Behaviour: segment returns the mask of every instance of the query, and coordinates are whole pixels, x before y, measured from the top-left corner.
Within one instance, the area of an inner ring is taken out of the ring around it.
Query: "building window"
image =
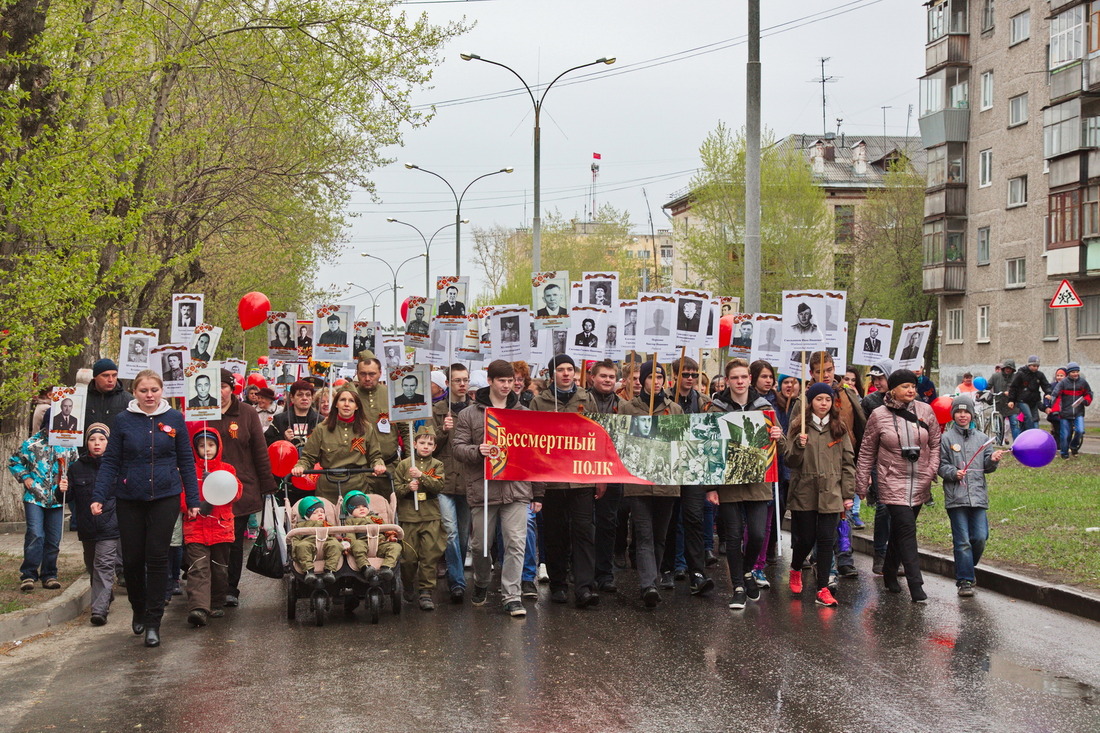
[[[993,29],[995,24],[994,0],[984,0],[981,17],[981,28],[983,32],[988,31]]]
[[[834,261],[834,288],[841,290],[845,290],[850,287],[852,280],[852,275],[855,268],[855,256],[849,253],[835,253],[833,257]]]
[[[984,111],[992,108],[993,104],[993,71],[986,71],[981,74],[980,81],[981,100],[980,109]]]
[[[951,344],[963,343],[963,331],[964,313],[963,309],[946,309],[946,327],[945,342]]]
[[[1030,35],[1030,11],[1025,11],[1016,15],[1011,18],[1010,40],[1010,45],[1018,43],[1028,39]]]
[[[1050,194],[1049,199],[1049,235],[1048,242],[1052,245],[1079,241],[1078,217],[1079,197],[1079,191],[1072,191],[1058,194]]]
[[[1044,300],[1042,304],[1044,315],[1043,340],[1057,340],[1059,335],[1058,332],[1058,309],[1052,309],[1048,307],[1048,303]]]
[[[940,186],[946,183],[966,183],[965,167],[966,143],[950,143],[927,150],[926,167],[926,184],[928,188]]]
[[[1008,123],[1009,127],[1026,124],[1028,120],[1028,94],[1025,93],[1009,99],[1009,119]]]
[[[980,305],[977,310],[976,333],[976,341],[980,343],[986,343],[990,341],[989,333],[990,305]]]
[[[919,88],[920,116],[923,117],[941,111],[946,107],[962,109],[968,108],[969,104],[968,90],[969,76],[969,67],[951,67],[934,73],[920,79]]]
[[[936,4],[929,8],[927,16],[928,24],[928,42],[930,43],[946,35],[947,31],[947,2]]]
[[[943,261],[943,231],[944,223],[942,219],[930,222],[925,222],[923,229],[923,250],[922,265],[927,266],[940,265]]]
[[[1080,149],[1082,130],[1080,108],[1080,99],[1074,99],[1067,102],[1053,106],[1043,110],[1044,138],[1044,157],[1048,159]]]
[[[948,33],[964,34],[968,33],[967,4],[968,0],[934,0],[926,4],[930,6],[927,14],[928,22],[928,42],[930,43],[942,37]]]
[[[1092,185],[1084,188],[1081,216],[1081,237],[1093,237],[1100,236],[1100,186]]]
[[[1021,288],[1026,286],[1026,263],[1025,258],[1015,258],[1006,260],[1006,288]]]
[[[1009,179],[1008,184],[1008,198],[1007,207],[1016,207],[1026,205],[1027,201],[1027,176],[1020,176]]]
[[[993,153],[991,149],[979,151],[979,187],[986,187],[992,185],[992,169]]]
[[[978,265],[988,265],[990,262],[990,242],[991,230],[989,226],[977,228],[976,247],[976,256]]]
[[[922,265],[927,266],[943,265],[945,262],[960,263],[965,260],[965,219],[949,219],[926,222],[923,228],[923,244]]]
[[[1050,22],[1049,69],[1054,69],[1081,58],[1083,54],[1085,9],[1085,5],[1078,5],[1055,16]]]
[[[1092,296],[1082,296],[1083,307],[1078,309],[1077,320],[1077,336],[1095,336],[1100,335],[1100,296],[1094,295]]]
[[[835,243],[840,244],[849,243],[854,240],[855,228],[855,207],[852,205],[839,205],[834,207],[835,235]]]

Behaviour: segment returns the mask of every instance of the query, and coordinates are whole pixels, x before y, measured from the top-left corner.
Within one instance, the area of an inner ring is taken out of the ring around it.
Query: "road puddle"
[[[993,654],[989,661],[988,673],[1000,679],[1006,680],[1033,690],[1066,698],[1076,698],[1094,704],[1097,700],[1097,688],[1064,675],[1059,675],[1043,670],[1024,667]]]

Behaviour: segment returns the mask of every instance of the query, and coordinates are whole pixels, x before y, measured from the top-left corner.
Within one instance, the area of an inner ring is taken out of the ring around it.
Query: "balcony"
[[[1082,244],[1048,251],[1044,255],[1046,262],[1046,274],[1048,279],[1055,280],[1069,278],[1100,277],[1100,239],[1087,239]]]
[[[947,35],[926,47],[926,71],[931,72],[947,65],[968,63],[969,35]]]
[[[1076,62],[1049,73],[1050,99],[1053,101],[1079,93],[1085,88],[1083,72],[1086,66],[1081,62]]]
[[[919,124],[923,147],[928,148],[950,142],[966,142],[968,138],[970,109],[966,108],[950,108],[931,113],[919,119]]]
[[[966,268],[965,263],[945,263],[938,265],[925,267],[922,272],[923,280],[923,292],[931,294],[942,294],[965,293],[966,289]]]
[[[944,215],[953,216],[966,216],[966,187],[950,187],[927,193],[925,199],[924,214],[925,218]]]

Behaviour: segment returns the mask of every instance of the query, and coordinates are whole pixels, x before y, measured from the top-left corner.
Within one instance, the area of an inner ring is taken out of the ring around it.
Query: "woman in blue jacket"
[[[180,506],[180,492],[186,492],[186,502],[190,516],[198,515],[199,493],[195,464],[183,415],[171,407],[163,397],[163,383],[159,373],[146,369],[137,375],[132,386],[135,397],[124,412],[117,415],[96,481],[91,510],[94,516],[100,514],[106,501],[114,497],[128,594],[133,612],[132,630],[136,634],[145,634],[145,646],[155,647],[160,645],[159,629],[164,608],[169,547]]]

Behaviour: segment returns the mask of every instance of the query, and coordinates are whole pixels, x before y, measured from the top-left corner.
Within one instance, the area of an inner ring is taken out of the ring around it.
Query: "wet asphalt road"
[[[743,612],[727,610],[728,579],[723,577],[710,600],[691,598],[682,583],[656,612],[646,612],[635,598],[632,571],[622,571],[620,593],[589,612],[549,604],[547,587],[524,621],[504,616],[495,593],[485,608],[444,604],[430,614],[407,606],[399,618],[385,612],[379,626],[337,615],[322,629],[301,605],[296,622],[286,622],[282,583],[249,576],[242,606],[201,631],[185,627],[182,600],[168,607],[161,649],[147,650],[128,630],[129,609],[121,597],[106,627],[93,629],[86,620],[0,657],[0,729],[16,731],[292,731],[367,730],[616,731],[620,730],[723,731],[1100,731],[1100,625],[984,591],[971,600],[957,599],[951,580],[926,575],[927,607],[885,592],[862,561],[860,580],[842,582],[838,610],[816,608],[808,591],[798,601],[777,584]],[[769,569],[773,582],[786,571]]]

